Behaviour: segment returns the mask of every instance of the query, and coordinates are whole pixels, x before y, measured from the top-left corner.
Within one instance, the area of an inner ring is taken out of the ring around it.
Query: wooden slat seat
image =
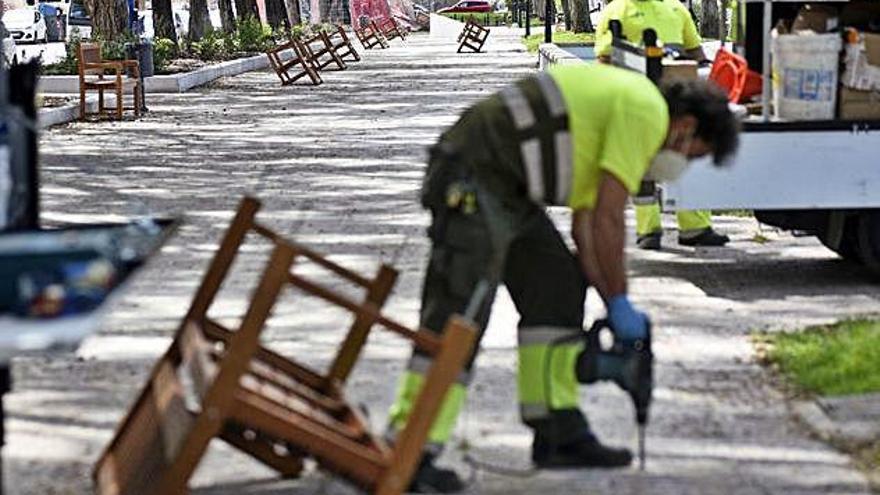
[[[212,439],[219,438],[278,472],[283,478],[299,475],[306,457],[314,459],[321,468],[338,475],[374,494],[399,495],[406,489],[415,470],[430,429],[448,389],[457,378],[474,345],[476,332],[472,324],[460,318],[451,319],[441,337],[422,328],[408,328],[381,311],[398,276],[396,270],[384,265],[373,278],[353,272],[255,222],[259,202],[247,197],[241,204],[168,350],[156,364],[145,386],[95,466],[94,477],[98,495],[157,495],[186,493],[188,481]],[[409,420],[392,446],[372,432],[360,409],[346,401],[345,384],[374,326],[382,327],[406,338],[434,359]],[[352,313],[353,321],[326,373],[319,372],[261,345],[260,334],[283,289],[289,285]],[[271,242],[273,247],[247,309],[237,328],[229,328],[206,316],[248,233],[252,233]],[[293,269],[309,263],[362,290],[363,300],[340,294]]]

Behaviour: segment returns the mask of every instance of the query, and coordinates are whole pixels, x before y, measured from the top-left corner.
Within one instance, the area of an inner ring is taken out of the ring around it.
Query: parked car
[[[85,39],[91,38],[92,23],[91,19],[81,1],[74,0],[70,5],[67,20],[67,32],[68,36],[74,32],[78,33],[79,37]]]
[[[458,13],[481,12],[491,12],[492,10],[491,4],[487,1],[475,0],[461,0],[453,6],[438,10],[438,13]]]
[[[16,45],[11,35],[0,20],[0,66],[7,68],[18,63],[18,57],[16,51]]]
[[[3,15],[3,21],[7,29],[11,34],[13,39],[19,42],[43,43],[47,42],[47,27],[44,18],[40,12],[31,8],[22,8],[8,11]]]

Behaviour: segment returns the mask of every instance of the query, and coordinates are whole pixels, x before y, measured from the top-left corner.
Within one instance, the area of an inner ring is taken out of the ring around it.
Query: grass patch
[[[880,341],[880,320],[844,320],[832,325],[809,328],[799,333],[763,334],[758,338],[761,344],[767,345],[766,359],[778,367],[783,374],[801,391],[824,395],[838,395],[867,393],[880,391]]]
[[[595,41],[595,33],[576,33],[569,31],[553,32],[552,39],[554,43],[583,43]],[[540,44],[544,43],[544,32],[523,38],[523,42],[529,52],[537,52]]]

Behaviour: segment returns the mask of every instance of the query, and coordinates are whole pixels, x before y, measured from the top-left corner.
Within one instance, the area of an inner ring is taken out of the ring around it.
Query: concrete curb
[[[816,402],[799,400],[791,402],[791,410],[796,419],[822,440],[826,442],[834,444],[838,441],[841,431],[832,420]]]
[[[227,61],[201,68],[190,72],[178,74],[153,76],[145,79],[145,89],[147,93],[181,93],[198,86],[206,84],[222,77],[238,75],[247,72],[264,69],[269,66],[268,59],[265,55],[261,54],[245,58]],[[42,93],[77,94],[79,90],[79,81],[78,76],[45,76],[40,79],[38,91]]]
[[[550,66],[558,64],[580,64],[587,62],[568,51],[562,47],[569,46],[590,46],[589,44],[579,43],[564,44],[544,43],[539,46],[538,55],[539,70],[543,71],[548,69]]]
[[[75,103],[53,108],[46,108],[38,110],[38,128],[43,129],[56,125],[63,124],[73,121],[79,118],[79,102]],[[96,112],[98,107],[97,102],[97,98],[87,98],[86,104],[88,112]]]

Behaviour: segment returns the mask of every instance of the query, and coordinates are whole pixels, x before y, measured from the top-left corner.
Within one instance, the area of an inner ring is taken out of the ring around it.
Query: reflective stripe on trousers
[[[581,328],[545,326],[534,326],[519,328],[518,365],[518,394],[522,419],[527,422],[548,417],[551,410],[578,408],[578,383],[575,371],[576,359],[584,347],[579,338],[582,334]]]

